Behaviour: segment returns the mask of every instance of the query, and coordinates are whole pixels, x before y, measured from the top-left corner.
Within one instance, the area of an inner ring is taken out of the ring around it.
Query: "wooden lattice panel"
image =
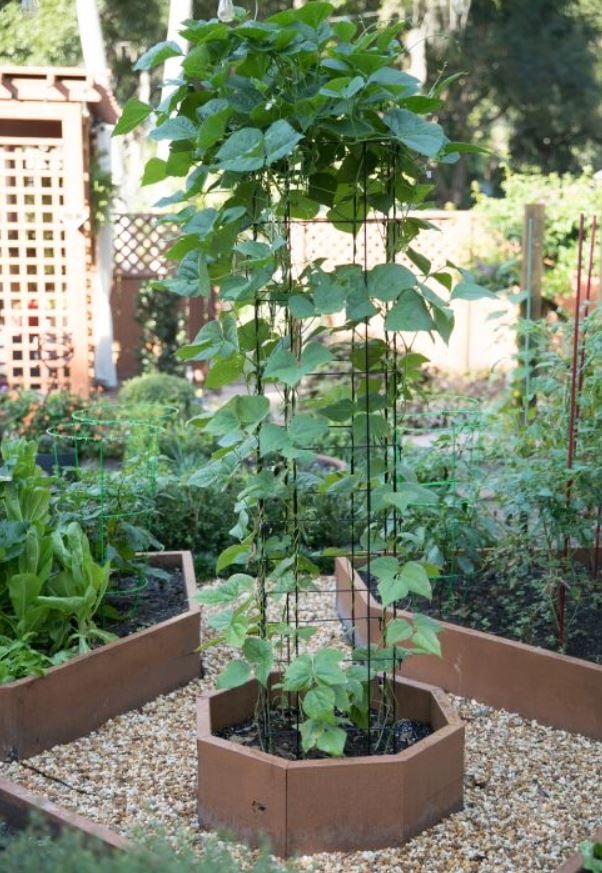
[[[36,137],[35,146],[29,139],[0,138],[0,300],[0,370],[4,371],[11,386],[21,385],[41,391],[70,385],[70,365],[73,355],[73,337],[70,327],[67,279],[66,231],[63,220],[65,172],[62,141],[55,139],[42,140]]]
[[[158,224],[158,216],[152,213],[124,214],[113,215],[114,268],[116,273],[133,278],[153,278],[164,276],[168,270],[168,263],[163,255],[174,240],[174,225]]]
[[[308,263],[318,258],[325,258],[323,269],[332,270],[336,265],[354,262],[362,265],[366,263],[369,268],[385,261],[385,234],[383,222],[374,221],[368,224],[365,231],[363,227],[356,236],[336,230],[327,223],[311,222],[296,222],[293,227],[294,238],[292,247],[296,272],[301,273]],[[413,244],[414,248],[430,260],[434,268],[445,267],[447,261],[465,263],[471,242],[472,226],[469,212],[419,212],[409,215],[433,224],[435,228],[422,230]],[[401,256],[400,262],[412,266],[408,260]]]

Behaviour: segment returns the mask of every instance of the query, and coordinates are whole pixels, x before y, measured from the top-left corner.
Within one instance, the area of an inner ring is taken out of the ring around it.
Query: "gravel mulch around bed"
[[[602,743],[550,728],[469,700],[454,698],[466,723],[465,809],[422,834],[400,849],[303,857],[296,862],[299,869],[327,873],[371,873],[378,870],[399,873],[495,873],[538,871],[549,872],[602,822],[600,775],[602,768]],[[212,687],[213,680],[231,653],[224,647],[205,653],[206,677],[148,704],[141,710],[115,718],[93,734],[68,745],[57,747],[22,763],[0,764],[0,773],[61,804],[125,834],[141,827],[161,827],[174,834],[181,828],[201,838],[196,822],[195,793],[196,776],[195,705],[199,693]],[[307,619],[313,611],[323,620],[327,603],[330,617],[334,617],[333,579],[323,579],[321,593],[306,598]],[[339,623],[331,620],[315,635],[313,643],[345,646]]]

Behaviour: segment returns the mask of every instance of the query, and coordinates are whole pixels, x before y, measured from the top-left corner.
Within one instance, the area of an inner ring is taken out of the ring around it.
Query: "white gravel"
[[[602,743],[548,727],[470,700],[454,698],[466,725],[465,808],[400,848],[373,852],[323,854],[297,859],[298,869],[329,873],[371,873],[378,870],[399,873],[512,873],[550,872],[602,823]],[[197,695],[212,686],[213,679],[231,653],[223,647],[205,652],[206,677],[150,703],[139,710],[113,719],[93,734],[20,763],[0,763],[1,774],[126,835],[141,827],[162,828],[172,835],[184,829],[203,841],[196,820],[195,797],[196,773],[195,710]],[[321,592],[306,596],[306,609],[321,619],[334,617],[333,579],[321,579]],[[312,643],[344,645],[338,621],[324,624]]]

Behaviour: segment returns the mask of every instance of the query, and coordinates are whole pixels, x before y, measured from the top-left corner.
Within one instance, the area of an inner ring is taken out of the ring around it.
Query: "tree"
[[[566,0],[473,0],[465,29],[453,35],[442,35],[427,44],[428,79],[432,82],[445,70],[452,72],[465,71],[449,91],[447,104],[438,117],[454,139],[491,144],[495,134],[503,134],[510,162],[514,169],[536,168],[544,172],[579,172],[587,160],[602,160],[602,116],[600,109],[601,71],[597,59],[602,32],[602,14],[592,15],[586,4]],[[465,158],[437,173],[438,200],[466,205],[470,179],[492,173],[498,161],[483,162],[482,158]]]

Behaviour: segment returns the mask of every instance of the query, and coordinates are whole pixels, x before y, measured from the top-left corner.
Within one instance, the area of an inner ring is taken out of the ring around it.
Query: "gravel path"
[[[371,873],[378,870],[399,873],[530,873],[535,870],[550,873],[587,835],[602,824],[602,744],[583,737],[555,730],[470,700],[454,698],[467,725],[466,748],[465,809],[398,849],[348,854],[315,855],[297,860],[298,869],[327,873]],[[183,828],[202,840],[195,818],[196,749],[195,744],[195,703],[199,693],[211,687],[214,677],[231,653],[223,647],[205,653],[206,677],[146,705],[143,709],[115,718],[93,734],[68,745],[57,747],[23,763],[0,763],[1,774],[124,834],[141,827],[161,827],[173,835]],[[321,618],[334,616],[333,579],[323,579],[321,593],[309,596],[305,606]],[[328,621],[312,642],[345,645],[338,622]]]

